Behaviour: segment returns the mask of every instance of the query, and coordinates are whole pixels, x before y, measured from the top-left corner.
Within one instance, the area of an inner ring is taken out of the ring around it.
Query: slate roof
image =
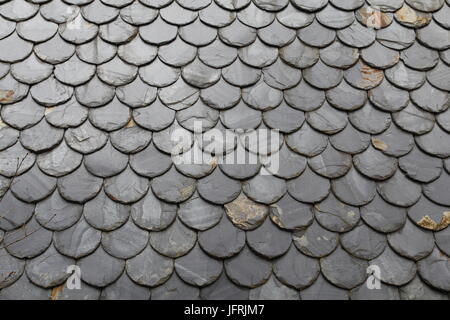
[[[350,299],[448,299],[450,290],[450,0],[127,0],[0,0],[0,299]],[[281,143],[270,150],[281,158],[281,170],[272,176],[260,175],[262,164],[246,165],[174,165],[170,157],[170,135],[177,127],[192,135],[194,120],[201,120],[206,129],[280,129]],[[82,290],[68,290],[66,267],[75,264],[82,268]],[[381,267],[382,290],[369,290],[365,283],[369,264]]]

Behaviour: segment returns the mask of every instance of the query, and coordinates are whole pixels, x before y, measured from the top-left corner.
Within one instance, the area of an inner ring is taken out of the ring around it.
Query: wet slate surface
[[[354,0],[185,1],[119,0],[0,0],[0,299],[449,299],[450,283],[450,2],[442,0]],[[202,121],[204,131],[236,129],[279,129],[280,143],[263,152],[244,142],[245,134],[230,142],[216,141],[200,150],[210,161],[203,165],[182,165],[172,162],[170,134],[179,128],[190,140],[179,149],[186,155],[200,147],[194,138],[194,121]],[[226,158],[235,147],[258,160],[248,165],[217,164],[218,157]],[[82,267],[82,290],[68,290],[64,284],[68,264]],[[367,290],[368,265],[380,266],[382,290]],[[280,157],[280,170],[264,176],[273,157]]]

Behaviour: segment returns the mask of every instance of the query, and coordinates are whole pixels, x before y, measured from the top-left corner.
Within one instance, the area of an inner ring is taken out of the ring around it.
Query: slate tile
[[[22,275],[15,283],[8,287],[1,290],[0,295],[0,300],[48,300],[50,296],[50,291],[39,287],[30,282],[26,275]]]
[[[441,158],[447,158],[450,154],[450,146],[448,143],[450,136],[447,132],[443,131],[439,126],[434,126],[432,130],[429,132],[420,136],[416,137],[415,140],[418,146],[427,153],[434,156]]]
[[[174,272],[169,280],[163,284],[151,290],[151,299],[154,300],[200,300],[200,292],[199,288],[192,286],[187,284],[178,277],[175,272]]]
[[[157,18],[158,11],[152,8],[146,6],[137,1],[133,1],[129,6],[123,7],[120,11],[120,15],[123,20],[129,24],[141,26],[147,24],[151,22]]]
[[[301,68],[305,68],[310,67],[317,63],[319,56],[319,49],[306,45],[302,42],[295,38],[291,43],[279,49],[279,57],[283,60],[288,64],[294,67]]]
[[[77,15],[80,9],[79,7],[72,5],[66,3],[61,1],[53,1],[46,3],[42,4],[39,9],[40,14],[46,19],[53,22],[58,23],[63,23]]]
[[[62,284],[65,282],[69,275],[66,271],[67,267],[74,264],[74,260],[58,253],[52,244],[44,253],[34,258],[27,263],[25,270],[30,281],[43,288],[51,288]]]
[[[413,280],[404,286],[399,289],[400,293],[401,300],[448,300],[448,297],[441,292],[433,289],[424,283],[420,278],[421,277],[416,276]]]
[[[21,142],[17,142],[12,146],[0,152],[0,160],[1,168],[0,172],[3,176],[10,177],[20,175],[29,169],[34,165],[36,158],[35,154],[31,153],[22,147]]]
[[[177,218],[168,228],[162,231],[150,234],[150,243],[153,248],[160,253],[168,257],[175,258],[182,256],[188,253],[194,246],[196,242],[197,238],[197,234],[192,230],[183,225]]]
[[[404,0],[396,0],[392,1],[382,0],[369,0],[368,2],[370,5],[379,7],[382,11],[391,12],[395,11],[402,7]]]
[[[64,23],[59,25],[58,30],[59,35],[65,40],[76,45],[85,43],[90,41],[97,36],[99,28],[98,26],[87,21],[83,17],[80,11],[77,15]]]
[[[365,151],[353,157],[353,161],[357,169],[363,174],[375,180],[384,180],[390,177],[394,174],[397,169],[398,162],[396,158],[385,156],[381,151],[377,150],[370,145]]]
[[[0,255],[2,259],[0,263],[1,268],[0,277],[0,288],[4,288],[9,286],[15,282],[20,278],[24,271],[25,265],[25,261],[17,258],[9,254],[6,249],[2,247],[0,250]]]
[[[62,141],[64,133],[63,129],[56,128],[52,126],[44,119],[37,124],[30,128],[23,130],[20,136],[20,141],[23,146],[28,149],[34,152],[41,152],[49,150],[55,147]]]
[[[416,261],[420,260],[425,257],[429,255],[433,251],[434,245],[433,233],[421,229],[411,222],[412,221],[407,220],[403,228],[395,232],[388,235],[388,240],[391,247],[398,253],[403,256]]]
[[[413,45],[406,49],[401,52],[401,57],[406,66],[414,69],[423,70],[428,70],[434,67],[439,61],[439,53],[426,47],[417,42],[416,41]]]
[[[24,83],[29,84],[34,84],[42,81],[47,78],[52,74],[53,70],[52,66],[39,60],[33,52],[29,57],[22,61],[14,64],[11,67],[11,75],[17,80]]]
[[[368,289],[366,284],[364,284],[350,291],[350,300],[400,300],[399,290],[397,287],[388,285],[382,285],[381,290],[372,290]]]
[[[65,286],[53,288],[51,295],[51,300],[98,300],[102,292],[98,288],[91,286],[84,282],[83,281],[80,290],[70,290]]]
[[[103,183],[103,179],[96,177],[92,175],[86,170],[85,166],[80,166],[79,168],[70,174],[59,179],[58,182],[58,189],[61,195],[67,200],[76,202],[83,203],[93,198],[97,195],[101,188]]]
[[[370,264],[378,266],[380,269],[380,280],[388,284],[398,286],[404,285],[413,279],[416,273],[417,269],[416,264],[412,261],[398,255],[388,246],[387,246],[383,253],[375,259],[370,261]]]
[[[238,285],[250,288],[255,288],[267,282],[270,277],[272,269],[272,264],[268,261],[261,258],[253,253],[246,247],[238,254],[238,255],[225,261],[224,265],[226,273],[231,280]]]
[[[133,221],[130,218],[124,225],[112,231],[102,233],[102,238],[101,243],[104,250],[112,256],[121,259],[128,259],[134,257],[146,247],[148,243],[149,236],[148,232],[137,227]]]
[[[230,12],[222,8],[214,1],[207,1],[211,3],[206,6],[202,6],[203,8],[199,11],[198,15],[200,20],[206,24],[216,27],[223,27],[228,25],[233,22],[236,18],[236,14],[234,12]]]
[[[101,232],[91,227],[84,219],[80,219],[75,225],[65,230],[54,233],[53,244],[58,251],[66,256],[78,259],[90,254],[99,246],[101,239]]]
[[[305,230],[296,231],[293,235],[293,241],[296,247],[304,254],[311,257],[316,258],[320,258],[328,255],[335,250],[338,244],[339,238],[338,234],[327,230],[323,228],[315,221]]]
[[[53,38],[45,42],[35,45],[33,49],[35,54],[42,60],[51,64],[56,64],[61,63],[68,60],[75,52],[75,45],[65,41],[58,33]],[[78,48],[89,45],[87,44]],[[55,50],[56,47],[59,50]]]
[[[45,20],[39,13],[32,18],[23,22],[18,23],[16,27],[16,31],[19,36],[26,40],[30,41],[34,43],[44,42],[48,40],[53,37],[57,33],[58,25],[52,22]]]
[[[48,176],[41,171],[36,164],[32,168],[25,173],[14,179],[14,183],[12,184],[10,189],[15,196],[21,200],[31,203],[32,202],[37,202],[44,199],[54,191],[56,187],[56,178]]]
[[[339,287],[345,289],[351,289],[363,283],[366,279],[366,269],[368,266],[368,262],[354,257],[345,252],[340,246],[335,251],[328,256],[320,259],[320,264],[322,273],[330,282]]]
[[[425,197],[421,197],[419,201],[415,205],[408,209],[408,215],[412,220],[414,222],[421,227],[426,229],[439,231],[446,228],[450,223],[448,217],[448,207],[442,206],[430,201]]]
[[[225,212],[224,208],[218,205],[214,205],[202,199],[198,194],[194,193],[191,198],[181,204],[178,213],[178,215],[181,221],[188,226],[194,229],[203,231],[211,228],[219,223]]]
[[[432,18],[431,14],[418,11],[414,9],[406,4],[404,4],[399,10],[395,12],[394,16],[397,21],[401,24],[405,26],[415,28],[419,28],[423,27],[427,25],[431,22]]]
[[[402,156],[410,152],[414,146],[413,136],[410,134],[400,129],[393,123],[392,122],[388,128],[385,131],[378,135],[372,136],[372,143],[375,148],[390,156]]]
[[[289,194],[297,200],[303,202],[312,203],[319,202],[325,198],[326,198],[330,191],[330,181],[327,179],[314,173],[308,166],[305,171],[298,177],[292,180],[287,183],[287,187]]]
[[[69,60],[63,63],[56,66],[54,72],[56,78],[61,82],[68,85],[77,86],[85,83],[89,81],[94,75],[96,71],[95,66],[91,65],[80,60],[77,55],[73,55]]]
[[[100,298],[102,300],[150,300],[150,291],[149,289],[139,285],[130,280],[126,273],[123,273],[122,275],[116,282],[102,290]]]
[[[406,174],[410,178],[417,181],[425,183],[430,182],[438,178],[442,171],[442,161],[438,158],[433,157],[421,151],[419,148],[415,147],[410,153],[404,156],[399,159],[399,166]]]
[[[265,257],[270,259],[281,256],[288,251],[291,244],[291,237],[289,232],[279,229],[270,219],[266,219],[261,226],[254,230],[246,232],[247,243],[250,248],[259,254]]]
[[[39,10],[39,6],[28,2],[23,0],[14,0],[4,4],[0,8],[0,15],[10,20],[17,21],[21,21],[26,20],[35,15],[38,10]]]
[[[449,257],[444,254],[436,247],[429,256],[422,260],[418,262],[418,270],[419,274],[424,281],[426,283],[437,289],[448,291],[450,286],[449,279]]]
[[[249,300],[299,300],[299,293],[295,290],[284,285],[276,278],[273,275],[266,283],[257,288],[250,290]]]
[[[387,244],[386,236],[373,230],[369,227],[363,224],[360,224],[349,232],[346,233],[341,236],[340,241],[343,248],[352,255],[359,258],[363,259],[368,260],[375,258],[383,252]]]
[[[125,267],[125,261],[109,256],[100,246],[95,252],[88,256],[84,257],[77,262],[78,265],[83,271],[81,275],[82,279],[89,284],[98,287],[104,287],[114,282],[119,278],[123,271]],[[99,273],[103,276],[98,277]]]
[[[83,216],[90,225],[97,229],[104,231],[111,231],[116,229],[123,225],[127,221],[130,214],[130,207],[112,200],[106,195],[104,191],[100,191],[98,195],[90,201],[86,202],[83,208]]]
[[[447,188],[450,181],[450,175],[445,172],[443,172],[440,177],[436,180],[430,183],[423,186],[423,192],[428,198],[441,205],[450,206],[450,202],[447,196]]]
[[[138,31],[135,27],[127,23],[119,16],[113,21],[107,24],[104,24],[99,27],[99,36],[104,40],[111,43],[118,44],[126,42],[130,40],[137,35]]]
[[[305,12],[296,8],[292,3],[288,2],[287,6],[282,10],[277,12],[276,17],[279,22],[287,27],[294,28],[299,28],[304,27],[310,24],[314,19],[314,15]]]
[[[118,15],[120,11],[115,8],[104,4],[100,1],[94,1],[80,8],[83,16],[88,21],[98,25],[110,22],[114,20]]]
[[[54,191],[52,195],[37,204],[35,210],[35,218],[44,228],[56,231],[60,231],[69,228],[79,220],[83,212],[83,208],[81,205],[72,203],[65,200],[60,196],[58,191]]]
[[[4,105],[12,104],[21,100],[26,97],[29,91],[29,86],[21,83],[17,81],[12,77],[11,73],[9,73],[0,80],[0,102]]]
[[[207,300],[248,300],[249,296],[249,290],[246,288],[240,287],[231,282],[228,278],[224,272],[222,272],[221,276],[214,282],[212,284],[201,289],[200,294],[200,298]]]
[[[3,241],[3,246],[8,252],[10,254],[17,258],[28,259],[36,257],[43,253],[50,246],[52,239],[52,232],[44,228],[38,223],[33,216],[25,225],[20,228],[6,232]]]
[[[302,300],[349,300],[349,292],[346,290],[337,287],[333,285],[329,282],[321,275],[319,275],[318,279],[309,287],[301,291],[300,294]]]
[[[406,221],[406,209],[402,208],[392,205],[385,201],[377,194],[372,201],[368,204],[364,205],[361,209],[361,216],[365,223],[376,230],[385,233],[392,232],[397,230],[403,227]]]
[[[15,229],[24,225],[32,216],[35,209],[35,205],[17,199],[11,191],[6,191],[2,196],[0,200],[0,209],[2,213],[2,217],[0,220],[0,228],[5,231],[11,231]]]
[[[198,234],[198,240],[199,244],[204,251],[213,256],[219,258],[227,258],[235,255],[241,251],[245,244],[245,238],[246,240],[245,232],[234,226],[227,217],[223,217],[218,224],[211,228]]]
[[[116,54],[117,50],[116,46],[115,46],[104,41],[98,36],[92,40],[76,47],[76,53],[80,59],[86,62],[98,65],[102,64],[112,59]]]
[[[353,12],[349,11],[340,10],[332,5],[328,5],[316,14],[316,19],[323,25],[330,28],[337,29],[342,29],[347,27],[352,24],[355,18]]]
[[[358,130],[349,122],[344,129],[338,133],[330,137],[329,140],[332,146],[338,150],[344,152],[351,154],[356,154],[361,152],[365,150],[369,146],[370,142],[370,136],[367,134]]]
[[[373,200],[375,196],[376,192],[376,186],[374,182],[366,178],[362,175],[354,168],[352,167],[345,176],[335,179],[331,181],[331,187],[334,194],[338,199],[350,205],[357,206],[361,206],[366,204]]]
[[[367,94],[364,90],[357,89],[349,85],[346,81],[342,81],[337,87],[331,89],[326,92],[326,97],[329,104],[335,108],[345,111],[352,111],[358,109],[362,107],[366,104],[367,100]]]
[[[175,270],[181,279],[192,285],[203,287],[215,281],[219,277],[222,272],[223,267],[222,265],[222,261],[214,259],[205,254],[197,244],[188,254],[175,260]]]
[[[357,21],[355,20],[350,26],[337,32],[337,36],[339,40],[350,47],[363,48],[370,46],[371,44],[375,42],[377,34],[372,28],[367,28]]]
[[[299,39],[308,45],[315,47],[321,48],[325,47],[329,45],[333,42],[336,37],[336,32],[332,29],[327,28],[323,26],[315,19],[313,22],[304,28],[299,30],[297,35]]]
[[[437,88],[442,90],[449,91],[450,87],[448,79],[450,78],[450,67],[441,61],[436,65],[436,67],[427,73],[427,78],[430,83]]]
[[[188,25],[180,27],[179,32],[180,37],[185,41],[190,44],[197,46],[204,46],[211,43],[216,39],[217,35],[217,30],[205,24],[199,19],[195,20],[195,21]]]

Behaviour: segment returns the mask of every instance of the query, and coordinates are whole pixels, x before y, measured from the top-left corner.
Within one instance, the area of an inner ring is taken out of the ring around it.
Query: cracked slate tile
[[[331,231],[336,232],[346,232],[354,228],[358,222],[360,218],[359,208],[355,207],[349,206],[341,202],[331,193],[326,199],[321,202],[314,205],[313,209],[315,215],[315,219],[319,222],[320,225]]]
[[[65,200],[61,197],[58,191],[54,191],[52,195],[37,204],[35,210],[35,216],[38,222],[47,229],[58,231],[64,230],[70,227],[79,220],[83,212],[83,206],[78,204],[72,203]]]
[[[1,196],[0,201],[0,210],[2,214],[0,218],[0,228],[4,231],[11,231],[20,227],[24,225],[33,215],[35,208],[35,204],[27,203],[16,198],[12,192],[8,190]],[[3,237],[4,240],[4,234]]]

